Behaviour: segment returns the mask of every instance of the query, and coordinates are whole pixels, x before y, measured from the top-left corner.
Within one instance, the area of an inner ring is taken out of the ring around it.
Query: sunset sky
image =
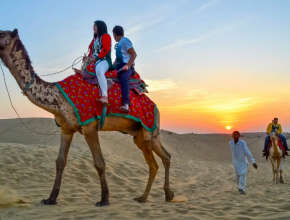
[[[124,26],[126,36],[131,40],[138,55],[135,68],[148,85],[149,96],[157,105],[161,113],[161,125],[163,129],[181,133],[225,133],[235,130],[245,132],[264,131],[274,117],[278,117],[284,131],[290,131],[290,15],[290,1],[286,0],[152,0],[141,1],[125,0],[106,1],[86,0],[82,1],[68,0],[58,1],[54,0],[44,1],[34,0],[22,1],[18,0],[10,1],[0,0],[0,30],[11,30],[18,28],[20,37],[30,55],[34,68],[38,74],[48,74],[67,68],[75,59],[86,52],[93,35],[93,21],[104,20],[107,24],[110,35],[115,25]],[[48,113],[32,104],[23,96],[16,82],[7,69],[4,69],[13,102],[22,117],[54,117]],[[1,104],[0,111],[0,118],[16,118],[15,114],[9,103],[1,72],[0,89]],[[42,78],[51,82],[58,81],[74,73],[69,70],[58,75]],[[230,131],[226,130],[227,125],[231,127]]]

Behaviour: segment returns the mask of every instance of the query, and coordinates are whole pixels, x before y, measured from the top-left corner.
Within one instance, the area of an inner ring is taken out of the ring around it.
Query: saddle
[[[86,57],[85,56],[84,61],[81,69],[83,72],[83,79],[90,84],[97,85],[98,83],[98,79],[95,75],[95,62],[90,62],[88,58]],[[147,85],[146,84],[141,78],[139,74],[135,71],[131,76],[129,79],[129,89],[134,91],[135,92],[139,95],[143,95],[144,93],[148,93],[147,88],[146,90]],[[105,74],[106,79],[107,77],[108,89],[111,89],[113,84],[116,83],[120,83],[118,73],[119,75],[118,70],[108,70]]]

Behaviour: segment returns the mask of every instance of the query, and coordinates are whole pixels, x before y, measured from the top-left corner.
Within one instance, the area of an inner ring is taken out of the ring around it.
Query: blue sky
[[[203,100],[220,100],[221,102],[213,106],[224,106],[226,101],[239,103],[246,102],[246,106],[255,105],[255,110],[261,105],[261,101],[252,101],[263,99],[264,104],[272,101],[289,98],[286,91],[290,83],[289,65],[290,57],[290,44],[289,40],[290,32],[290,0],[175,0],[167,1],[159,0],[135,1],[131,0],[117,1],[84,1],[52,0],[46,1],[32,0],[22,1],[18,0],[10,1],[0,0],[1,5],[0,30],[11,30],[18,28],[20,37],[29,53],[35,69],[38,74],[46,74],[51,73],[64,69],[85,52],[92,38],[92,29],[94,20],[104,20],[107,24],[110,35],[114,25],[120,25],[124,27],[126,36],[131,40],[138,55],[136,62],[136,69],[149,84],[149,96],[154,100],[164,113],[164,122],[175,116],[176,110],[171,110],[171,106],[184,106],[189,103],[193,106],[201,101],[195,97],[203,97],[201,105],[207,104]],[[38,116],[49,117],[47,113],[35,107],[20,95],[20,90],[9,72],[5,70],[12,96],[21,114],[26,117]],[[0,111],[0,118],[10,118],[16,116],[11,110],[3,84],[1,79],[0,86],[0,96],[5,105]],[[187,126],[183,123],[173,123],[167,122],[163,124],[165,128],[181,132],[194,131],[194,126]],[[70,70],[58,75],[44,78],[52,82],[60,80],[71,74]],[[201,120],[200,109],[190,108],[193,116],[197,112],[198,118],[191,116],[191,121],[197,120],[199,124],[208,116]],[[217,125],[213,122],[202,128],[202,132],[216,132],[211,127]],[[244,127],[248,131],[264,129],[264,120],[257,127]],[[278,114],[288,122],[286,126],[290,131],[290,122],[288,116],[282,111]],[[289,104],[284,112],[290,110]],[[229,123],[235,119],[226,119]],[[273,92],[269,93],[272,86]]]

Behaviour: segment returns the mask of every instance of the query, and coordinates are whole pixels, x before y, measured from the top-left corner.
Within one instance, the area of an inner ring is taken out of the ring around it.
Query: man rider
[[[289,150],[286,139],[281,133],[282,133],[282,128],[280,124],[278,124],[278,118],[274,118],[274,120],[268,126],[266,131],[268,135],[266,138],[265,140],[263,153],[263,157],[266,156],[268,156],[267,150],[270,136],[269,135],[272,132],[277,132],[281,138],[283,143],[283,145],[285,148],[285,154],[288,155],[287,151]]]

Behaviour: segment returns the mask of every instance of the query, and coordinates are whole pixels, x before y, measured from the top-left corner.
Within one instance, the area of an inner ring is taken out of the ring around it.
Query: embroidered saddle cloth
[[[93,121],[101,119],[103,106],[100,102],[96,101],[101,98],[101,92],[97,85],[93,85],[83,80],[82,76],[78,74],[70,76],[63,80],[55,83],[56,85],[73,108],[78,120],[80,125],[85,125]],[[119,83],[113,83],[111,87],[108,90],[108,97],[109,103],[107,107],[106,117],[122,117],[131,119],[141,123],[143,127],[149,131],[154,131],[156,127],[156,114],[157,108],[154,102],[149,99],[145,94],[139,95],[135,90],[130,90],[130,96],[131,104],[129,113],[124,113],[119,110],[119,108],[121,105],[121,87]],[[112,76],[116,77],[118,75],[114,75],[114,71],[110,71],[105,74],[108,76]],[[140,77],[137,75],[133,77]]]

